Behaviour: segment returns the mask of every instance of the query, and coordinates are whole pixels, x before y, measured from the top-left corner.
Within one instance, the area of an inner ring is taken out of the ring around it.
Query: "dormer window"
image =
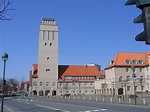
[[[127,59],[126,62],[128,64],[132,64],[131,60]]]
[[[134,64],[138,64],[138,61],[134,59],[133,62]]]
[[[111,60],[110,65],[113,65],[114,60]]]
[[[144,64],[144,61],[143,60],[139,60],[140,65],[141,64]]]

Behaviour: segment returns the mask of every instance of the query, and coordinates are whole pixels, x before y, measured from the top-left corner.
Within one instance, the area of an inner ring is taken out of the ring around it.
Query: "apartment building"
[[[96,86],[95,87],[96,90],[98,94],[109,95],[119,95],[123,94],[125,95],[134,94],[134,88],[136,93],[142,93],[149,92],[150,90],[150,79],[149,81],[150,73],[150,69],[149,65],[150,61],[150,52],[143,53],[133,52],[118,52],[115,57],[111,60],[109,65],[105,68],[106,78],[105,80],[99,80],[95,81]],[[135,83],[135,87],[134,85]]]
[[[105,78],[105,76],[104,72],[100,70],[100,66],[95,64],[88,64],[84,66],[68,65],[70,66],[64,65],[59,65],[59,69],[58,74],[59,72],[58,87],[58,93],[61,94],[76,94],[74,95],[81,94],[95,94],[96,91],[95,90],[94,82],[95,80]]]
[[[58,75],[57,86],[56,93],[57,95],[72,94],[70,95],[79,94],[95,94],[96,91],[95,90],[94,81],[100,79],[104,79],[105,77],[105,72],[100,70],[100,66],[95,64],[88,64],[86,65],[58,65]],[[33,95],[45,96],[49,95],[53,95],[52,91],[54,90],[49,88],[51,88],[51,85],[48,83],[43,83],[43,85],[37,84],[37,80],[40,80],[38,76],[38,64],[33,64],[32,75],[32,82],[30,89],[30,93]],[[40,94],[41,90],[43,94]]]

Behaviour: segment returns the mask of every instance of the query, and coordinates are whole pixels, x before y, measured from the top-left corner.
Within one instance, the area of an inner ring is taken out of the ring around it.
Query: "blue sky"
[[[136,8],[135,6],[125,6],[124,3],[128,0],[20,0],[14,0],[12,6],[15,10],[8,12],[8,16],[15,16],[13,20],[9,21],[0,21],[0,52],[1,56],[4,52],[7,52],[9,56],[6,67],[6,78],[15,78],[19,80],[24,76],[24,80],[28,80],[29,74],[33,63],[37,63],[38,55],[38,42],[39,26],[41,23],[42,18],[55,18],[59,28],[59,64],[64,65],[68,64],[71,65],[84,65],[90,63],[94,63],[99,64],[104,68],[108,65],[110,61],[117,53],[121,51],[130,52],[147,52],[149,49],[149,45],[146,45],[145,42],[139,42],[135,41],[135,36],[139,33],[143,31],[143,24],[134,24],[133,19],[141,13],[141,10]],[[0,64],[0,68],[1,74],[3,69],[3,62],[1,59]]]

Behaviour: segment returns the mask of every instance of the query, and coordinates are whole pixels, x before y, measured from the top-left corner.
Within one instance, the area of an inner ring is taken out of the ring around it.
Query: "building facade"
[[[58,65],[58,27],[56,23],[55,19],[44,18],[40,26],[39,35],[38,57],[38,64],[33,64],[32,69],[30,76],[30,82],[31,82],[29,90],[31,95],[45,96],[50,95],[72,94],[95,94],[95,92],[94,81],[99,78],[105,78],[105,76],[101,75],[100,66],[95,64],[89,64],[84,66],[70,65]]]
[[[33,69],[37,67],[38,73],[38,77],[34,78],[32,82],[35,82],[33,83],[32,84],[32,90],[35,92],[33,93],[42,96],[44,95],[42,94],[56,94],[57,88],[58,70],[58,27],[56,23],[55,19],[49,18],[45,18],[41,20],[43,21],[42,22],[40,26],[39,35],[38,53],[38,66],[34,65],[32,66],[34,67]],[[35,71],[32,72],[32,74],[34,74],[33,72],[37,72]]]
[[[101,78],[105,78],[105,75],[103,71],[101,71],[99,66],[95,64],[91,65],[93,64],[87,64],[89,65],[82,66],[68,65],[70,66],[64,65],[59,65],[59,71],[58,88],[58,93],[61,94],[69,94],[73,95],[84,94],[97,94],[94,92],[96,92],[95,90],[94,81]]]
[[[111,61],[109,65],[105,68],[106,78],[103,82],[101,81],[95,81],[96,85],[96,90],[99,91],[99,94],[108,95],[127,95],[134,94],[134,88],[136,93],[142,94],[150,91],[150,79],[149,81],[150,73],[150,66],[149,68],[150,60],[150,56],[149,58],[150,52],[143,53],[129,52],[119,52]],[[135,87],[134,85],[135,83]]]

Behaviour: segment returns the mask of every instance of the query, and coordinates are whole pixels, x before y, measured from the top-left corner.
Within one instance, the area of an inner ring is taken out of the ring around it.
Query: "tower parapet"
[[[51,18],[43,18],[42,20],[42,24],[55,25],[56,25],[56,23],[55,19]]]

